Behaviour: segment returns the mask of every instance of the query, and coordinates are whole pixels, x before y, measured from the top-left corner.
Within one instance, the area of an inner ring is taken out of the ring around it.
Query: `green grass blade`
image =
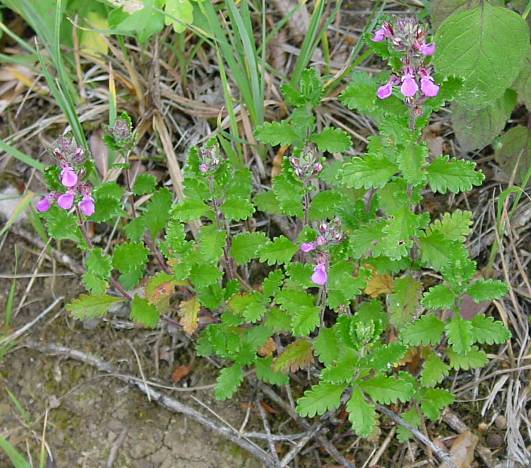
[[[0,139],[0,150],[6,153],[24,163],[36,169],[41,172],[44,171],[45,167],[42,163],[29,156],[5,142],[4,140]]]
[[[13,464],[14,468],[31,468],[31,466],[20,452],[4,438],[0,436],[0,449],[4,451]]]

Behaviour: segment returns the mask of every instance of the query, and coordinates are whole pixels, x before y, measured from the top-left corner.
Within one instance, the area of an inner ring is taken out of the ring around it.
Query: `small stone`
[[[498,429],[502,430],[506,429],[507,425],[507,421],[505,417],[502,415],[498,415],[495,420],[495,425]]]
[[[496,433],[489,433],[487,436],[486,441],[488,446],[493,449],[500,447],[503,443],[504,441],[502,436]]]
[[[484,433],[486,433],[488,431],[489,427],[487,423],[483,422],[481,422],[480,424],[479,422],[478,428],[477,428],[479,432]]]

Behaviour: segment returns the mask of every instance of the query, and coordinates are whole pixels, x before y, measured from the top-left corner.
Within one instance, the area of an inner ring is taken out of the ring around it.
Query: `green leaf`
[[[282,91],[289,106],[302,106],[309,103],[312,107],[318,106],[320,102],[322,94],[322,87],[320,78],[316,69],[311,68],[305,70],[301,73],[301,77],[299,81],[300,89],[297,89],[290,84],[284,84],[282,87]]]
[[[109,24],[113,29],[117,29],[121,33],[123,33],[137,36],[140,43],[144,44],[150,37],[163,29],[164,25],[164,14],[156,9],[157,5],[154,0],[143,0],[144,8],[134,12],[130,15],[126,15],[123,21],[123,15],[119,15],[124,11],[116,9],[112,11],[109,20]],[[117,25],[112,16],[120,17],[120,21]]]
[[[428,218],[426,214],[420,215],[413,213],[407,205],[394,213],[388,223],[382,228],[382,236],[378,252],[379,256],[382,254],[394,260],[398,260],[409,255],[409,250],[413,245],[413,237],[418,237],[420,233],[419,229],[427,224]]]
[[[424,295],[422,300],[422,304],[428,309],[436,310],[437,309],[451,309],[455,303],[457,297],[454,292],[444,285],[440,284],[429,289]]]
[[[369,363],[369,368],[381,371],[386,371],[400,361],[406,355],[407,347],[402,344],[395,342],[378,347],[369,357],[368,361]]]
[[[360,269],[359,276],[353,277],[353,267],[351,263],[346,261],[341,261],[334,264],[329,268],[328,275],[328,281],[327,285],[328,291],[327,305],[333,309],[337,309],[340,305],[347,304],[355,297],[361,294],[366,285],[368,277],[368,272]]]
[[[204,216],[207,216],[211,211],[209,207],[201,200],[190,198],[188,198],[173,206],[171,216],[182,222],[187,222],[193,220],[197,220]]]
[[[365,72],[357,72],[352,75],[351,83],[349,85],[341,95],[340,98],[341,103],[350,109],[355,109],[366,114],[372,114],[376,109],[376,95],[379,84],[369,75]]]
[[[95,188],[93,195],[95,202],[95,212],[89,219],[96,222],[105,222],[110,220],[117,216],[120,216],[124,214],[121,204],[123,195],[123,189],[116,182],[108,182],[102,184]]]
[[[445,193],[448,191],[455,193],[471,190],[475,186],[481,185],[484,179],[484,175],[480,172],[475,171],[475,163],[471,161],[460,160],[454,158],[450,159],[449,156],[440,156],[433,161],[427,168],[427,177],[430,187],[434,192]]]
[[[438,232],[442,234],[444,238],[448,240],[464,242],[469,234],[470,234],[472,222],[472,213],[469,211],[456,210],[451,213],[444,213],[442,218],[435,221],[431,224],[427,230],[427,233]]]
[[[145,220],[142,216],[129,220],[129,223],[125,226],[124,230],[127,237],[129,241],[137,242],[141,241],[144,237],[145,232],[147,228]]]
[[[354,388],[351,397],[347,403],[346,409],[349,414],[349,420],[355,433],[361,437],[367,437],[374,431],[376,424],[376,413],[374,405],[367,402],[363,395],[362,391],[358,388]]]
[[[225,231],[221,231],[213,224],[209,225],[206,225],[201,228],[199,235],[199,239],[200,245],[199,249],[202,261],[209,262],[216,262],[223,254],[223,248],[224,250],[227,235]]]
[[[440,417],[442,409],[452,404],[455,398],[452,393],[446,390],[438,388],[431,388],[423,390],[420,400],[421,408],[423,412],[430,420],[435,421]]]
[[[282,271],[278,270],[270,272],[264,280],[262,284],[263,290],[263,294],[267,297],[271,297],[276,295],[280,290],[280,286],[284,278]]]
[[[420,414],[416,408],[411,408],[401,414],[402,419],[413,427],[418,428],[421,422]],[[399,442],[404,443],[414,436],[409,430],[402,426],[397,426],[397,438]]]
[[[413,385],[409,382],[400,378],[381,375],[368,379],[360,384],[361,388],[373,399],[378,402],[386,404],[395,403],[399,401],[406,402],[411,399],[415,391]]]
[[[334,365],[329,366],[322,370],[320,378],[323,381],[336,384],[341,383],[347,383],[351,382],[359,364],[359,360],[355,353],[351,350],[350,350],[341,354]]]
[[[399,329],[411,321],[415,315],[419,304],[420,297],[422,290],[422,284],[418,281],[409,276],[405,276],[394,280],[393,291],[389,298],[389,302],[390,322]]]
[[[256,139],[260,142],[266,144],[287,146],[295,143],[300,140],[299,136],[287,121],[280,122],[267,122],[257,127],[255,133]]]
[[[222,369],[218,378],[215,389],[215,397],[219,400],[225,400],[231,398],[238,389],[243,381],[244,374],[241,366],[235,364],[233,366]]]
[[[292,318],[292,331],[295,336],[307,336],[320,325],[320,308],[316,306],[301,306],[290,311]]]
[[[145,211],[142,216],[149,231],[153,239],[156,239],[157,237],[166,225],[169,218],[170,210],[172,202],[172,194],[168,189],[164,188],[154,193]]]
[[[398,167],[394,164],[386,159],[379,158],[371,155],[367,155],[362,158],[358,157],[354,157],[344,164],[341,173],[342,182],[348,187],[357,188],[381,188],[387,183],[394,174],[398,172]]]
[[[105,295],[91,295],[83,294],[66,306],[66,310],[72,313],[75,318],[82,320],[88,320],[104,316],[107,312],[110,306],[118,302],[123,302],[122,298]]]
[[[496,321],[491,317],[487,317],[483,314],[477,314],[472,320],[472,332],[475,342],[483,344],[502,344],[506,342],[511,338],[511,334],[501,321]]]
[[[501,137],[495,144],[496,152],[494,157],[502,171],[507,178],[507,180],[514,175],[515,185],[520,185],[524,183],[526,176],[531,169],[531,159],[528,154],[531,154],[531,130],[523,126],[519,125],[510,129],[505,133]],[[527,77],[529,92],[531,94],[531,72]],[[526,105],[527,109],[531,109],[531,96],[529,98],[530,102]],[[527,69],[528,73],[531,71]]]
[[[303,185],[298,181],[293,180],[284,175],[273,178],[273,193],[279,205],[281,213],[286,215],[299,216],[303,216],[303,206],[302,202],[304,191]]]
[[[268,241],[264,232],[248,232],[246,233],[242,233],[235,236],[232,241],[232,245],[230,251],[230,255],[235,259],[238,264],[242,265],[248,263],[250,260],[259,256],[259,251]]]
[[[148,300],[140,297],[139,296],[135,296],[132,302],[131,307],[131,318],[134,322],[139,323],[148,328],[155,328],[159,321],[160,315],[155,305],[151,304]]]
[[[289,383],[289,378],[287,375],[280,372],[275,372],[272,368],[272,357],[258,358],[255,364],[256,376],[262,381],[270,384],[279,385],[285,385]]]
[[[351,148],[352,144],[350,136],[345,132],[336,128],[328,127],[318,134],[313,135],[310,140],[317,145],[319,151],[323,152],[327,151],[331,153],[339,153],[347,151]]]
[[[313,197],[309,211],[309,216],[310,220],[322,220],[328,218],[333,218],[337,212],[337,208],[342,202],[342,197],[340,193],[335,191],[320,191]]]
[[[462,242],[447,240],[441,232],[435,231],[419,238],[419,242],[421,250],[421,260],[422,264],[440,272],[458,262],[465,262],[467,259],[467,251]]]
[[[231,197],[227,197],[221,206],[220,209],[223,214],[228,220],[237,221],[245,220],[249,218],[255,211],[253,204],[248,200],[240,197],[233,196]]]
[[[308,340],[303,338],[297,340],[285,347],[283,352],[274,360],[272,367],[274,371],[290,372],[295,372],[300,369],[309,366],[313,360],[312,349],[312,343]]]
[[[187,25],[192,24],[193,20],[193,6],[190,0],[166,0],[164,10],[166,14],[165,19],[165,24],[173,26],[174,32],[180,33],[186,30]]]
[[[466,353],[462,354],[457,353],[449,347],[446,351],[446,354],[450,361],[450,365],[453,369],[458,370],[467,370],[484,367],[488,361],[488,357],[484,351],[480,350],[476,346],[472,346],[470,350]]]
[[[369,251],[379,247],[379,244],[383,236],[383,230],[385,226],[385,221],[381,220],[373,220],[368,223],[361,226],[352,233],[349,240],[349,245],[351,249],[351,253],[354,258],[360,258],[367,254]]]
[[[48,211],[42,215],[46,222],[49,236],[57,240],[71,240],[80,243],[85,241],[78,225],[78,220],[76,216],[56,206],[52,206]]]
[[[148,173],[144,173],[137,176],[134,184],[132,190],[135,195],[139,196],[152,193],[155,189],[157,182],[157,178],[153,175]]]
[[[149,252],[142,242],[129,242],[118,245],[114,250],[113,259],[113,266],[122,273],[129,273],[133,271],[137,271],[143,269],[147,261]]]
[[[87,270],[96,275],[104,279],[108,279],[110,276],[112,268],[112,262],[111,257],[105,254],[101,248],[93,248],[89,253],[87,257],[86,264]]]
[[[428,156],[429,151],[426,144],[419,144],[416,142],[412,142],[405,145],[398,153],[398,166],[408,184],[418,185],[424,182],[425,176],[423,171],[423,167]]]
[[[517,98],[516,92],[511,89],[507,89],[504,94],[492,102],[488,102],[488,105],[479,109],[472,109],[466,104],[456,101],[452,103],[452,126],[458,141],[463,152],[469,152],[477,149],[481,149],[490,144],[499,134],[504,129],[506,122],[510,116],[516,104]]]
[[[401,340],[408,345],[415,346],[431,344],[439,344],[444,330],[444,323],[432,314],[430,314],[422,317],[418,320],[401,330],[400,335]]]
[[[253,292],[248,294],[237,294],[232,297],[229,302],[229,309],[237,314],[241,315],[249,322],[254,323],[261,319],[266,312],[266,308],[263,296],[257,292]]]
[[[274,333],[288,332],[291,328],[291,318],[288,313],[281,309],[276,307],[272,307],[268,312],[264,321],[264,325],[268,328]]]
[[[219,268],[217,264],[203,263],[199,263],[192,266],[190,272],[190,279],[196,287],[201,288],[209,286],[218,282],[222,275],[222,272]]]
[[[474,337],[472,323],[463,319],[460,315],[455,315],[447,324],[445,327],[448,338],[448,341],[452,347],[457,353],[462,354],[467,353],[471,348],[474,341]]]
[[[434,65],[437,72],[445,76],[456,75],[464,78],[466,93],[460,97],[460,101],[471,108],[481,108],[486,103],[500,97],[514,81],[518,75],[528,51],[529,41],[529,31],[525,20],[518,14],[506,8],[493,6],[488,2],[481,2],[481,5],[471,10],[457,13],[447,18],[439,28],[435,37],[437,52],[434,57]],[[503,62],[503,67],[498,66]]]
[[[93,294],[96,295],[104,294],[108,288],[108,282],[104,279],[99,276],[94,274],[87,270],[82,277],[85,288]]]
[[[260,262],[266,262],[268,265],[288,263],[299,248],[294,244],[285,236],[278,236],[273,241],[266,244],[260,249]]]
[[[435,353],[431,353],[427,358],[424,363],[420,383],[425,387],[433,387],[444,380],[445,377],[448,376],[449,369],[450,367],[441,360]]]
[[[338,357],[340,351],[340,347],[334,328],[321,328],[318,337],[314,341],[314,347],[315,353],[320,361],[327,366],[331,365]]]
[[[341,396],[346,387],[346,384],[342,384],[320,383],[320,384],[312,386],[312,388],[304,392],[304,396],[297,400],[297,413],[304,417],[313,417],[316,415],[322,415],[327,411],[335,409],[339,407],[341,399]]]
[[[471,296],[473,300],[477,303],[501,298],[506,295],[508,291],[508,287],[506,283],[502,281],[490,279],[478,280],[468,286],[466,290],[466,293]]]

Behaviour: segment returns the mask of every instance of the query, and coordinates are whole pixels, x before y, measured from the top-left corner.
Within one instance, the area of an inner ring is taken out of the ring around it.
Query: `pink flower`
[[[389,23],[384,23],[381,28],[375,31],[374,32],[372,39],[375,42],[381,42],[388,38],[392,37],[393,33],[392,29]]]
[[[314,164],[314,172],[316,173],[320,173],[323,169],[322,163],[318,162]]]
[[[61,182],[65,187],[69,188],[73,187],[77,184],[78,180],[78,177],[74,170],[69,166],[64,166],[61,172]]]
[[[300,249],[301,251],[306,253],[309,252],[313,251],[316,247],[316,246],[315,242],[308,242],[310,243],[305,243],[301,244]]]
[[[60,207],[66,210],[68,210],[73,207],[74,197],[74,193],[69,191],[59,196],[57,202]]]
[[[204,173],[208,172],[209,168],[209,166],[205,163],[203,163],[199,165],[199,168],[200,172]]]
[[[317,246],[322,246],[326,244],[327,242],[326,238],[324,236],[320,235],[317,239],[316,242]]]
[[[91,195],[85,195],[82,200],[79,204],[79,207],[81,211],[85,216],[89,216],[93,215],[95,211],[95,207],[94,200]]]
[[[37,202],[36,207],[37,211],[41,212],[45,212],[49,210],[52,204],[53,199],[50,195],[46,195],[46,196],[42,198]]]
[[[326,269],[326,265],[323,263],[319,263],[314,267],[314,272],[311,278],[312,281],[316,284],[321,286],[326,284],[328,279],[327,271]]]
[[[433,55],[436,49],[436,45],[433,43],[427,44],[425,43],[421,45],[419,49],[422,55],[423,54],[425,56],[429,56]]]
[[[430,76],[426,76],[421,78],[421,89],[423,94],[427,97],[434,97],[438,94],[440,87],[434,83],[433,78]]]
[[[377,95],[379,99],[386,99],[392,95],[393,88],[392,84],[389,82],[384,85],[383,85],[378,88]]]
[[[402,80],[402,84],[400,89],[402,94],[406,97],[410,97],[414,96],[417,92],[418,90],[418,86],[412,74],[408,73],[403,76]]]

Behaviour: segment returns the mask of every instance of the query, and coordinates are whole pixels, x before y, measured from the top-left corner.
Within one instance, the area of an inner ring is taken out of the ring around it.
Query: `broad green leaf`
[[[424,295],[422,300],[422,304],[428,309],[436,310],[437,309],[451,309],[455,303],[457,297],[454,292],[444,285],[440,284],[430,288]]]
[[[147,173],[142,174],[138,175],[134,183],[132,190],[134,194],[138,196],[147,194],[152,193],[155,189],[157,183],[157,179],[154,175]]]
[[[255,364],[256,376],[262,381],[270,384],[279,385],[284,385],[289,383],[289,378],[287,375],[280,372],[275,372],[272,368],[272,357],[267,357],[265,358],[258,358]]]
[[[434,57],[434,66],[438,73],[445,76],[456,75],[464,78],[466,94],[461,95],[460,102],[472,108],[481,108],[487,103],[501,96],[514,81],[518,75],[528,51],[529,41],[529,31],[526,21],[518,14],[506,8],[493,6],[488,2],[482,2],[475,9],[454,14],[445,20],[439,28],[435,37],[437,52]]]
[[[295,181],[284,175],[275,177],[272,186],[274,195],[278,203],[282,214],[296,216],[302,216],[303,212],[303,203],[304,187],[299,181]]]
[[[165,227],[169,218],[172,201],[172,194],[167,188],[163,188],[154,193],[142,216],[145,222],[145,224],[153,239],[156,239]]]
[[[360,258],[366,255],[370,251],[378,247],[383,235],[383,230],[385,226],[385,221],[381,220],[374,220],[361,226],[352,233],[349,240],[349,244],[351,249],[351,253],[354,258]]]
[[[403,342],[412,346],[426,345],[429,344],[439,344],[444,330],[444,323],[432,314],[421,317],[420,319],[409,325],[400,331],[400,337]]]
[[[334,328],[321,328],[318,337],[314,341],[314,351],[320,362],[321,362],[327,366],[331,365],[338,357],[340,351],[340,347]]]
[[[311,220],[322,220],[335,217],[337,212],[337,208],[342,202],[342,197],[340,193],[335,191],[320,191],[313,197],[309,211],[309,216]]]
[[[100,276],[94,274],[87,270],[82,276],[84,287],[94,295],[98,295],[103,294],[107,291],[108,287],[108,282]]]
[[[480,280],[474,282],[467,287],[466,292],[477,303],[501,298],[507,294],[508,290],[507,284],[502,281],[490,279]]]
[[[165,24],[173,26],[173,29],[178,33],[185,31],[186,27],[193,22],[193,6],[190,0],[166,0],[164,11],[166,15],[165,18]]]
[[[476,346],[472,346],[472,347],[467,353],[461,354],[457,353],[449,347],[446,351],[446,354],[450,361],[450,366],[455,370],[467,370],[484,367],[488,361],[488,357],[484,351],[480,350]]]
[[[368,273],[366,270],[360,270],[358,276],[354,276],[354,269],[351,263],[346,261],[342,261],[334,264],[329,268],[328,275],[328,284],[327,282],[328,294],[327,303],[330,308],[335,309],[342,305],[347,304],[355,297],[361,294],[367,283]]]
[[[349,351],[341,354],[333,366],[328,366],[322,370],[320,378],[323,381],[336,384],[341,383],[347,383],[351,382],[358,366],[359,360],[355,353],[350,350]]]
[[[210,208],[202,201],[197,199],[187,198],[174,206],[170,215],[180,221],[185,222],[198,219],[211,213]]]
[[[299,286],[306,288],[314,287],[316,285],[312,282],[311,277],[313,273],[314,267],[312,264],[305,264],[298,262],[291,262],[286,269],[286,273],[289,278],[289,281],[294,283]]]
[[[424,363],[421,376],[421,384],[425,387],[433,387],[444,380],[445,377],[448,376],[449,369],[450,367],[441,360],[436,354],[432,352],[427,358]]]
[[[398,166],[408,184],[415,185],[423,184],[425,177],[423,170],[429,151],[426,144],[419,144],[416,142],[412,142],[405,145],[398,153]]]
[[[484,174],[475,170],[475,163],[471,161],[467,161],[453,158],[451,159],[447,156],[440,156],[433,161],[427,168],[427,179],[431,189],[435,192],[444,193],[448,191],[455,193],[471,190],[475,186],[480,186],[484,179]]]
[[[427,230],[427,233],[438,232],[442,234],[445,239],[456,241],[465,241],[471,230],[472,220],[472,213],[469,211],[456,210],[451,213],[445,212],[442,218],[434,221]]]
[[[78,243],[85,242],[81,231],[78,225],[78,220],[76,216],[56,206],[52,206],[48,211],[42,215],[46,222],[48,232],[49,236],[57,240],[71,240]]]
[[[406,346],[400,343],[394,342],[395,343],[390,343],[377,348],[368,358],[369,368],[381,371],[383,372],[388,370],[402,359],[405,355],[407,350]]]
[[[266,306],[264,302],[264,297],[258,291],[245,294],[237,294],[232,297],[229,302],[228,305],[231,311],[243,316],[248,322],[254,323],[261,319],[266,312]]]
[[[294,244],[285,236],[280,236],[262,246],[259,253],[261,262],[266,262],[268,265],[288,263],[299,248]]]
[[[341,173],[341,180],[347,187],[360,188],[381,188],[387,183],[394,174],[398,172],[398,167],[394,164],[386,159],[379,158],[371,155],[367,155],[362,158],[358,157],[354,157],[344,164]]]
[[[216,262],[223,254],[223,248],[224,250],[227,235],[225,231],[218,230],[214,224],[202,226],[199,236],[200,248],[199,248],[202,259],[207,262]]]
[[[411,408],[401,414],[402,419],[408,423],[412,426],[416,428],[420,427],[421,420],[419,412],[416,408]],[[404,443],[414,436],[409,430],[402,426],[397,426],[397,438],[399,442]]]
[[[386,404],[395,403],[399,401],[406,402],[411,399],[415,391],[413,385],[409,382],[403,379],[396,377],[391,377],[383,375],[379,375],[360,383],[361,388],[373,399],[378,402]]]
[[[249,218],[255,211],[253,204],[247,199],[241,198],[242,197],[231,196],[226,199],[221,206],[220,209],[223,214],[228,220],[237,221],[245,220]]]
[[[531,154],[531,130],[523,126],[518,125],[508,130],[499,140],[495,145],[496,148],[495,159],[505,175],[509,179],[514,173],[515,184],[519,185],[523,183],[531,168],[531,157],[528,156]],[[528,79],[529,87],[531,87],[531,75],[528,75]],[[531,96],[530,101],[526,106],[529,110],[531,107]]]
[[[215,397],[219,400],[225,400],[231,398],[238,389],[243,381],[244,374],[241,366],[235,364],[233,366],[222,369],[218,378],[215,389]]]
[[[389,302],[390,322],[399,329],[411,321],[415,315],[418,307],[422,290],[422,284],[418,281],[409,276],[405,276],[394,280],[393,291],[389,298]]]
[[[156,0],[143,0],[144,8],[140,10],[136,11],[129,15],[125,15],[125,19],[123,19],[122,10],[117,9],[112,11],[109,20],[110,27],[118,31],[118,32],[137,36],[140,43],[144,44],[150,37],[163,29],[164,25],[164,14],[158,10]],[[112,12],[118,13],[117,17],[121,19],[118,24],[114,24]]]
[[[351,137],[344,131],[334,128],[328,127],[318,134],[312,136],[311,141],[317,145],[319,151],[323,152],[338,153],[348,151],[352,145]]]
[[[316,415],[322,415],[327,411],[335,409],[340,405],[341,396],[346,387],[345,384],[320,383],[320,384],[312,386],[312,388],[304,392],[304,396],[297,400],[297,411],[299,415],[306,417],[313,417]]]
[[[236,235],[233,239],[230,254],[234,258],[238,264],[242,265],[247,263],[254,258],[258,258],[260,249],[267,243],[266,235],[262,232],[248,232]]]
[[[134,322],[139,323],[149,328],[154,328],[158,324],[160,317],[159,311],[158,311],[156,306],[152,304],[146,299],[142,298],[138,296],[135,296],[131,304],[131,318]]]
[[[463,261],[467,259],[467,252],[464,246],[461,242],[453,241],[446,239],[442,233],[438,231],[434,231],[418,239],[421,250],[421,261],[423,265],[438,271],[442,271],[457,260]]]
[[[274,371],[290,372],[295,372],[302,368],[308,367],[313,362],[312,345],[311,341],[303,338],[297,340],[285,347],[283,352],[274,360],[272,367]]]
[[[455,397],[449,391],[438,388],[431,388],[423,390],[419,399],[422,411],[430,420],[434,421],[439,418],[443,409],[453,403]]]
[[[280,290],[280,286],[284,278],[282,271],[278,270],[274,270],[268,274],[268,275],[264,280],[262,284],[263,294],[267,297],[271,297],[276,295]]]
[[[143,269],[147,261],[149,252],[142,242],[129,242],[120,244],[114,249],[113,260],[113,266],[122,273],[129,273],[133,271],[137,271]]]
[[[490,144],[495,138],[502,131],[516,104],[516,92],[511,89],[507,89],[504,94],[492,102],[488,102],[488,105],[479,109],[471,109],[467,104],[463,104],[458,100],[452,103],[452,126],[458,141],[463,152],[469,152],[477,149],[481,149]]]
[[[93,248],[89,253],[87,257],[86,263],[86,267],[88,271],[103,278],[104,279],[108,279],[110,276],[112,268],[112,262],[111,257],[105,254],[101,248]]]
[[[475,342],[483,344],[502,344],[511,338],[511,334],[501,321],[496,321],[491,317],[487,317],[482,314],[477,314],[472,320],[472,333]]]
[[[222,276],[222,272],[219,268],[217,264],[209,263],[197,263],[192,266],[190,270],[190,279],[194,284],[195,286],[200,288],[209,286],[218,282]]]
[[[457,353],[462,354],[467,353],[471,348],[474,341],[474,336],[472,323],[463,319],[460,315],[455,315],[447,324],[445,327],[448,338],[448,341],[452,347]]]
[[[115,297],[107,295],[89,295],[83,294],[66,306],[66,310],[72,313],[75,318],[82,320],[88,320],[104,316],[107,312],[110,306],[118,302],[122,302],[124,298]]]
[[[277,145],[281,145],[285,146],[294,144],[300,140],[299,136],[287,121],[280,122],[274,122],[266,123],[256,128],[255,133],[257,140],[264,144]]]
[[[292,321],[291,323],[294,336],[308,336],[311,332],[317,328],[320,322],[320,308],[316,306],[301,306],[290,311],[292,317]]]
[[[347,403],[346,409],[349,414],[349,420],[355,433],[361,437],[368,437],[373,432],[376,425],[376,413],[374,405],[367,402],[362,392],[359,388],[355,388],[352,393],[351,397]]]

